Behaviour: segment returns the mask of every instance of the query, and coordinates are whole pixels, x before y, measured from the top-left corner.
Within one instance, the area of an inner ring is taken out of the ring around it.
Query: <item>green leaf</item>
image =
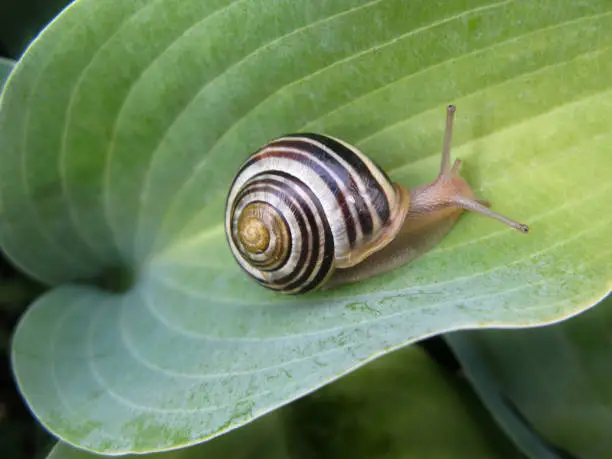
[[[441,371],[418,347],[410,347],[386,356],[359,370],[281,409],[266,415],[248,425],[206,443],[177,451],[153,454],[150,459],[226,458],[231,459],[254,458],[287,459],[325,458],[369,459],[386,458],[407,459],[438,458],[519,459],[519,453],[499,431],[464,380]],[[93,459],[100,456],[78,451],[64,443],[57,445],[48,459]]]
[[[609,434],[610,412],[612,405],[612,393],[610,386],[612,344],[609,331],[612,326],[612,295],[596,307],[571,320],[545,328],[505,331],[476,331],[452,333],[446,337],[480,396],[499,423],[530,458],[558,458],[573,457],[584,459],[610,457],[612,453],[612,441]],[[536,435],[542,435],[545,445],[538,439]],[[543,455],[543,450],[548,450],[548,456]]]
[[[16,277],[4,275],[0,278],[0,309],[8,313],[14,313],[24,306],[24,303],[28,303],[40,293],[33,283],[25,281],[20,277]],[[1,94],[5,84],[15,64],[13,60],[0,57],[0,94]],[[0,341],[0,349],[5,350],[5,335],[3,332]],[[2,261],[0,261],[0,270],[2,267]]]
[[[12,60],[0,57],[0,94],[4,86],[15,64],[16,63]]]
[[[524,326],[554,322],[589,307],[610,291],[609,232],[612,197],[609,117],[612,113],[612,10],[607,0],[522,2],[480,0],[406,3],[402,0],[307,1],[303,0],[132,0],[113,3],[79,0],[58,17],[24,55],[8,85],[0,114],[0,194],[3,216],[0,227],[2,247],[23,270],[57,288],[33,304],[16,330],[11,357],[19,386],[33,412],[47,428],[69,444],[109,453],[152,451],[200,442],[239,426],[333,380],[384,353],[436,333],[473,327]],[[453,155],[464,159],[465,175],[480,196],[493,201],[496,210],[530,224],[532,232],[525,236],[474,214],[465,215],[441,245],[416,262],[357,285],[300,297],[279,296],[254,284],[236,265],[227,246],[222,226],[225,197],[234,173],[250,152],[281,133],[308,129],[333,134],[362,148],[397,180],[411,186],[433,179],[439,166],[446,103],[458,105]],[[86,285],[92,278],[99,285],[130,288],[115,294]]]
[[[291,457],[288,453],[284,437],[283,416],[277,411],[266,415],[245,427],[231,432],[208,442],[190,447],[147,455],[147,459],[204,459],[208,458],[215,459],[219,458],[230,459],[258,459],[264,457],[268,459],[287,459]],[[58,442],[46,459],[100,459],[107,457],[77,449],[65,443]],[[125,459],[135,459],[142,458],[142,455],[126,455]]]
[[[463,379],[444,372],[419,348],[413,346],[392,353],[286,407],[292,430],[289,436],[296,451],[302,452],[297,457],[370,459],[383,458],[413,459],[432,458],[517,458],[522,457],[511,443],[498,430]]]

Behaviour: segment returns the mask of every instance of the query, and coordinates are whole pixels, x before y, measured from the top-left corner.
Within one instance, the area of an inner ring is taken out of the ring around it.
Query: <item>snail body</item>
[[[310,133],[288,134],[273,140],[255,152],[243,163],[232,182],[226,203],[225,220],[226,236],[234,257],[243,270],[262,285],[273,290],[291,294],[304,293],[340,283],[360,280],[389,270],[415,258],[433,246],[448,232],[463,210],[471,210],[501,221],[522,232],[527,232],[527,227],[490,210],[487,203],[475,198],[469,186],[458,174],[459,159],[450,167],[450,147],[454,107],[449,105],[440,173],[433,182],[409,190],[401,184],[394,183],[380,167],[356,148],[343,141],[326,135]]]

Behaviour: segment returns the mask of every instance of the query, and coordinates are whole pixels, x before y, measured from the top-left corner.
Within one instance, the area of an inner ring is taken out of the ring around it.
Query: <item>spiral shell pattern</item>
[[[246,272],[265,287],[285,293],[303,293],[321,287],[336,268],[348,267],[354,263],[354,255],[362,252],[364,247],[374,242],[398,212],[399,201],[394,184],[378,166],[355,148],[337,139],[319,134],[288,134],[270,142],[250,156],[238,172],[231,186],[227,201],[225,222],[228,241],[234,257]]]

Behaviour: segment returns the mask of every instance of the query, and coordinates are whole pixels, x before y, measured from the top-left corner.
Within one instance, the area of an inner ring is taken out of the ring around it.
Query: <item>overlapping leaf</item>
[[[612,8],[607,0],[529,2],[476,0],[408,3],[402,0],[300,1],[292,0],[128,0],[116,3],[81,0],[72,4],[35,42],[18,65],[3,98],[0,119],[2,247],[23,270],[58,287],[34,304],[21,322],[14,339],[13,362],[20,388],[38,419],[65,441],[108,453],[159,450],[198,442],[236,427],[330,381],[389,350],[434,333],[477,326],[523,326],[558,320],[591,306],[610,290],[609,233],[612,190],[609,184],[612,99]],[[498,210],[532,226],[527,237],[476,215],[466,215],[439,247],[415,263],[361,284],[303,297],[280,297],[253,284],[235,264],[225,242],[222,224],[225,196],[236,169],[251,151],[280,133],[309,129],[335,135],[361,147],[398,181],[414,186],[436,175],[444,123],[444,106],[451,101],[458,106],[454,154],[464,160],[464,175]],[[108,293],[78,282],[118,272],[135,283],[125,294]]]
[[[443,458],[520,459],[519,453],[501,434],[464,381],[442,372],[419,348],[411,347],[393,353],[294,403],[261,418],[242,428],[203,444],[176,451],[153,454],[150,459],[206,459],[210,458],[243,459],[264,457],[282,459],[372,459],[393,457],[401,459]],[[48,459],[95,459],[101,456],[78,451],[64,443],[56,446]]]
[[[7,79],[15,64],[13,60],[2,58],[0,58],[0,92],[1,92]]]
[[[595,308],[571,320],[548,327],[528,330],[463,332],[450,335],[448,340],[484,401],[500,423],[530,457],[565,457],[553,451],[567,451],[567,456],[585,459],[609,457],[612,453],[612,444],[609,433],[609,420],[612,416],[612,392],[609,384],[612,367],[610,360],[611,347],[612,298],[608,298]],[[549,444],[543,444],[528,432],[541,435]],[[545,448],[550,456],[541,455]]]

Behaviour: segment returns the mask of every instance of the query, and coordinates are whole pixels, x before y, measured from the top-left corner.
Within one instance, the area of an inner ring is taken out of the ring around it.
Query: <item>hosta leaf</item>
[[[528,432],[537,433],[547,441],[548,457],[591,459],[609,457],[612,453],[612,441],[609,434],[609,425],[612,418],[612,393],[609,382],[612,371],[611,355],[612,297],[609,297],[596,307],[571,320],[549,327],[523,330],[499,331],[458,332],[448,335],[447,339],[485,403],[499,422],[523,450],[533,458],[542,458],[543,445]],[[566,452],[556,457],[553,451]]]
[[[56,287],[25,313],[14,337],[13,366],[23,395],[39,420],[64,441],[107,453],[157,450],[198,442],[230,430],[322,385],[392,349],[436,333],[472,327],[532,325],[555,321],[589,307],[610,290],[609,233],[612,190],[609,183],[612,100],[612,7],[607,0],[537,2],[472,0],[407,3],[402,0],[307,1],[303,0],[127,0],[120,2],[81,0],[72,4],[28,49],[8,84],[0,116],[0,195],[3,213],[0,235],[4,249],[23,270]],[[281,297],[254,284],[233,262],[222,227],[225,197],[234,172],[251,151],[281,133],[308,129],[335,135],[361,147],[397,180],[412,186],[434,178],[439,162],[446,103],[459,106],[453,154],[464,159],[464,173],[479,195],[494,202],[495,209],[531,225],[532,233],[523,235],[476,215],[465,215],[440,246],[416,262],[361,284],[301,297]],[[127,293],[110,293],[87,285],[88,278],[100,285],[131,285]]]
[[[214,459],[218,458],[231,459],[257,459],[263,457],[270,459],[290,459],[294,458],[289,453],[285,440],[283,417],[281,412],[272,412],[245,427],[241,428],[202,444],[176,450],[154,453],[144,456],[148,459]],[[46,459],[102,459],[109,456],[104,456],[77,449],[65,443],[58,442]],[[123,457],[130,459],[142,458],[142,455],[128,455]]]
[[[284,459],[330,458],[365,459],[389,458],[406,459],[439,458],[520,459],[519,453],[500,432],[463,380],[444,373],[417,347],[410,347],[390,354],[318,391],[236,430],[203,444],[176,451],[153,454],[150,459],[200,459],[215,458],[242,459],[262,457]],[[95,459],[101,456],[79,451],[64,443],[59,443],[47,459]]]
[[[11,309],[13,308],[15,303],[21,299],[20,291],[10,284],[5,279],[0,285],[0,308],[4,310]],[[0,57],[0,94],[15,64],[16,63],[12,60]],[[5,337],[3,332],[0,336],[0,345],[4,350],[5,342]]]

